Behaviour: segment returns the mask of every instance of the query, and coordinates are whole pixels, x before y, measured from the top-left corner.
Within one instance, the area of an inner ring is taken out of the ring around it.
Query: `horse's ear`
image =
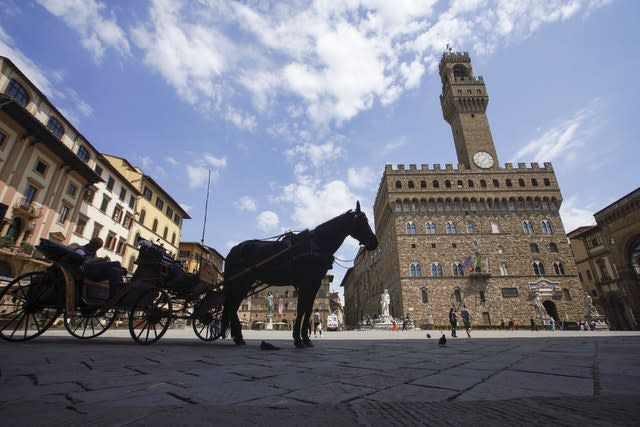
[[[360,213],[361,212],[359,200],[358,199],[356,206],[356,213]]]

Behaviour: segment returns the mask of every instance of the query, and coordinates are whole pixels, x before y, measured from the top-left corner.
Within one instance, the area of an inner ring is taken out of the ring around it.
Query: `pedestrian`
[[[318,309],[316,308],[315,312],[313,315],[313,323],[314,327],[313,329],[314,337],[318,336],[317,335],[318,326],[320,325],[320,314]]]
[[[508,324],[509,325],[509,329],[510,331],[514,331],[514,323],[513,319],[511,319]]]
[[[396,319],[392,320],[392,331],[395,332],[398,330],[397,324],[395,320]]]
[[[451,336],[453,337],[457,337],[456,331],[457,327],[457,316],[453,308],[450,308],[449,316],[449,320],[451,325]]]
[[[531,331],[535,331],[537,330],[537,326],[534,319],[533,318],[532,316],[530,319],[531,329]]]
[[[126,272],[119,262],[111,262],[107,257],[98,257],[96,253],[103,245],[102,239],[98,237],[94,237],[86,244],[77,248],[74,252],[81,257],[83,262],[80,268],[85,278],[92,281],[108,281],[110,290],[109,294],[109,298],[113,297],[123,286],[123,276]]]
[[[322,322],[320,321],[317,326],[317,330],[320,337],[322,337]]]
[[[463,305],[463,308],[461,312],[461,317],[462,317],[466,332],[469,338],[470,337],[471,337],[470,333],[471,329],[472,316],[468,310],[466,305]]]

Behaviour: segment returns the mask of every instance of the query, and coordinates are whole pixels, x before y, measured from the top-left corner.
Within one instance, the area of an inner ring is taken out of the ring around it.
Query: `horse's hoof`
[[[294,343],[294,347],[302,349],[307,348],[307,346],[300,340],[295,340]]]
[[[238,339],[234,339],[235,344],[238,346],[246,345],[246,342],[241,338],[236,338]]]
[[[314,344],[310,341],[312,340],[304,340],[303,342],[304,346],[309,347],[314,347]]]

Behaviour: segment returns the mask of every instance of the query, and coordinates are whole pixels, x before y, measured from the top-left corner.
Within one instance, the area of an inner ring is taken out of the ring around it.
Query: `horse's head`
[[[374,233],[370,227],[366,214],[360,210],[360,204],[358,200],[355,211],[349,211],[353,216],[352,226],[349,235],[354,238],[369,251],[376,249],[378,245],[378,241]]]

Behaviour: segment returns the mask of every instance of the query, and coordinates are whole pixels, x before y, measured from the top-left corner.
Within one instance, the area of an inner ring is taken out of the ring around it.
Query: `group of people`
[[[127,273],[118,261],[111,261],[106,257],[98,257],[96,253],[98,249],[102,248],[103,244],[103,240],[98,237],[94,237],[86,244],[77,248],[74,253],[80,256],[82,260],[81,270],[86,279],[96,281],[108,281],[110,289],[110,297],[112,297],[123,287],[123,276]]]
[[[471,338],[471,329],[472,317],[466,305],[464,305],[460,313],[464,327],[468,337]],[[451,337],[457,337],[458,315],[452,307],[449,313],[449,319],[451,326]]]

